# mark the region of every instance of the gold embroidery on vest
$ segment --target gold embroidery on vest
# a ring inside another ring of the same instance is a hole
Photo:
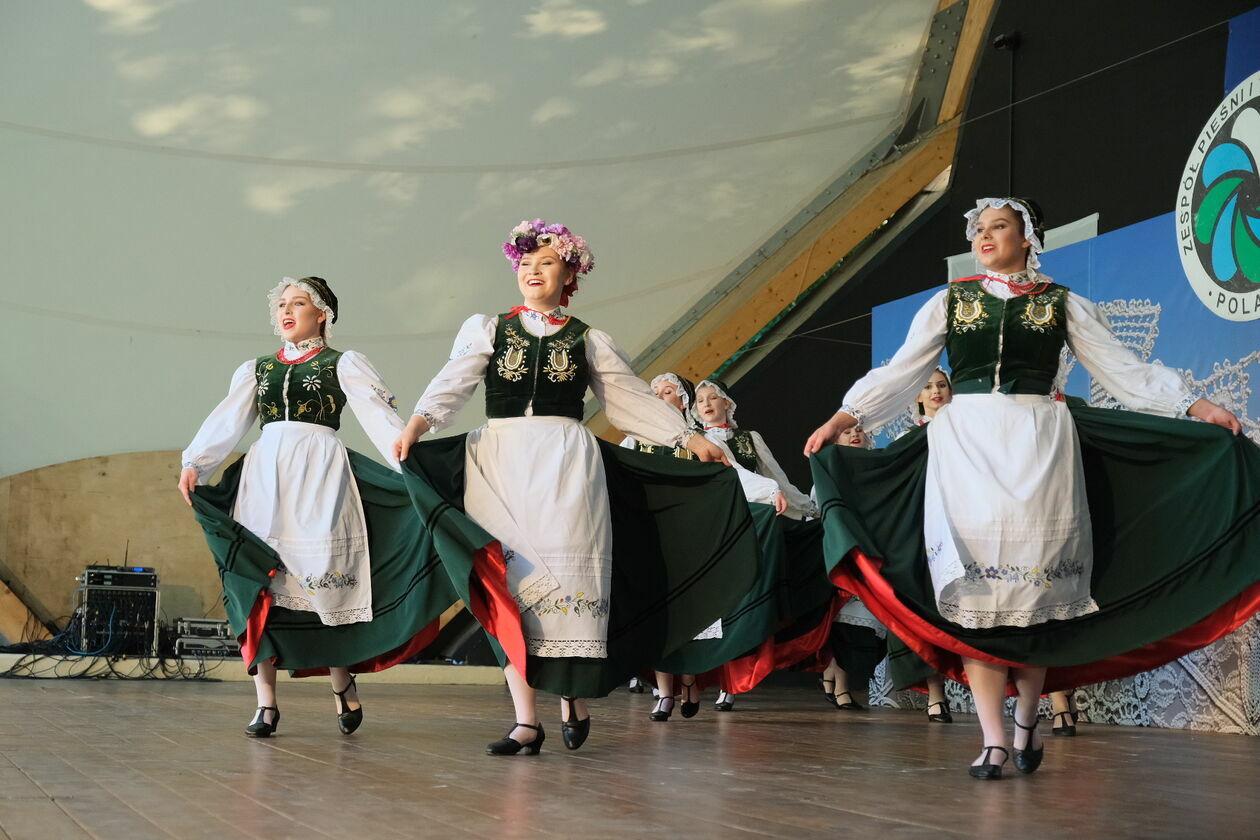
[[[750,436],[745,436],[741,435],[734,438],[736,449],[738,453],[747,457],[756,458],[756,452]]]
[[[505,330],[505,339],[508,345],[505,351],[500,355],[496,365],[498,374],[504,379],[514,382],[519,381],[528,371],[525,358],[528,341],[517,332],[512,325],[506,325]]]
[[[548,364],[542,369],[551,383],[558,383],[572,381],[576,376],[578,369],[576,362],[571,358],[571,348],[582,338],[582,334],[578,333],[567,337],[554,340],[550,344],[548,356]]]
[[[567,348],[553,348],[549,350],[548,364],[544,369],[549,381],[556,383],[572,381],[577,372],[577,364],[573,361]]]
[[[1056,295],[1037,295],[1029,298],[1022,314],[1022,320],[1025,327],[1041,333],[1049,332],[1051,327],[1057,326],[1055,307]]]
[[[973,291],[960,289],[956,292],[956,297],[952,327],[956,332],[967,332],[977,329],[987,321],[988,316],[983,306],[980,295]]]

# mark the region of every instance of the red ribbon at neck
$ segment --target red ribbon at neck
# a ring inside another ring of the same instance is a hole
[[[1043,285],[1048,286],[1048,283],[1035,279],[1031,279],[1025,282],[1013,282],[1007,277],[996,276],[992,274],[987,274],[986,277],[991,280],[1006,285],[1015,295],[1024,295],[1034,291],[1038,287]]]
[[[519,305],[512,308],[509,312],[509,317],[522,312],[533,312],[543,317],[549,324],[556,325],[564,325],[567,321],[567,317],[558,318],[546,313],[539,312],[525,305]]]
[[[731,427],[729,423],[723,423],[725,424],[711,425],[707,425],[705,429],[712,429],[717,428],[726,429],[730,429]]]

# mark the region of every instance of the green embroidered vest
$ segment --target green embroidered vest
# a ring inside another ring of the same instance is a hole
[[[585,350],[585,338],[589,326],[571,315],[563,327],[551,336],[540,337],[527,330],[516,315],[498,315],[493,351],[485,378],[486,413],[488,418],[522,417],[531,403],[533,416],[561,416],[582,420],[583,403],[589,380],[589,365]]]
[[[757,466],[758,460],[751,432],[743,429],[735,429],[726,443],[738,463],[746,469],[752,472],[757,472]]]
[[[660,445],[655,445],[640,441],[636,441],[636,450],[643,453],[659,456],[677,458],[689,460],[695,460],[696,456],[689,450],[683,447],[671,447]]]
[[[257,394],[256,402],[261,426],[277,421],[298,421],[321,425],[337,430],[340,425],[340,415],[346,404],[346,395],[340,386],[336,371],[341,352],[326,347],[312,357],[300,363],[292,364],[281,361],[276,354],[260,357],[256,362]]]
[[[1015,394],[1050,395],[1067,335],[1067,287],[1052,283],[1046,284],[1036,293],[1017,296],[1005,301],[986,292],[977,277],[951,282],[946,299],[947,332],[945,346],[952,373],[953,391],[960,394],[997,392]]]

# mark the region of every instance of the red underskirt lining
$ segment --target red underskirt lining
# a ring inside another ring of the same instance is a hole
[[[349,666],[351,673],[371,673],[384,670],[406,661],[416,655],[431,643],[440,632],[440,619],[434,619],[406,642],[390,651]],[[247,619],[246,632],[240,639],[242,658],[251,674],[256,672],[255,661],[273,602],[269,589],[262,589]],[[329,667],[294,670],[293,677],[325,676],[329,674]]]
[[[492,635],[503,649],[509,661],[524,679],[527,674],[527,650],[520,619],[520,609],[507,587],[506,562],[499,541],[492,541],[475,553],[469,588],[469,609],[484,629]]]
[[[836,585],[857,595],[879,620],[935,670],[965,684],[966,680],[960,657],[964,656],[1010,667],[1032,667],[1001,659],[978,650],[950,636],[923,619],[903,604],[880,572],[882,561],[867,556],[853,548],[830,575]],[[1245,588],[1242,592],[1201,620],[1166,638],[1124,653],[1080,665],[1048,668],[1044,691],[1051,692],[1128,676],[1158,667],[1215,641],[1234,631],[1260,610],[1260,581]]]

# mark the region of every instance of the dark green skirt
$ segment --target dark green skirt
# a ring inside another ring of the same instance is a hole
[[[434,538],[415,514],[401,475],[353,451],[348,452],[367,526],[371,571],[373,621],[335,626],[324,625],[315,613],[275,607],[267,593],[272,575],[282,564],[277,552],[231,517],[240,479],[242,459],[228,467],[218,485],[198,487],[192,498],[196,518],[202,527],[220,573],[226,614],[234,632],[242,642],[242,654],[251,673],[259,661],[269,660],[301,677],[326,673],[329,666],[346,667],[355,672],[377,671],[412,657],[437,635],[439,616],[459,599],[439,560]]]
[[[830,446],[810,459],[826,532],[824,553],[833,582],[858,595],[900,641],[890,640],[890,672],[898,688],[916,683],[933,670],[963,680],[959,655],[1001,663],[1049,668],[1046,687],[1049,691],[1121,677],[1156,667],[1229,633],[1260,608],[1260,448],[1247,439],[1212,425],[1114,410],[1075,407],[1071,409],[1080,442],[1093,532],[1094,563],[1090,589],[1100,611],[1079,618],[1020,627],[965,629],[939,616],[927,567],[923,539],[923,500],[928,450],[925,429],[917,429],[882,451]]]
[[[738,604],[722,618],[722,639],[693,640],[658,664],[656,669],[668,673],[697,675],[702,688],[715,684],[732,693],[747,693],[774,670],[790,667],[818,653],[827,643],[835,610],[836,589],[827,576],[823,558],[823,530],[819,521],[798,521],[776,515],[773,507],[762,504],[749,504],[763,557],[762,572]]]
[[[761,561],[752,519],[734,470],[721,465],[655,457],[598,441],[607,483],[613,539],[607,659],[537,657],[526,654],[518,609],[508,590],[500,544],[463,514],[465,435],[426,441],[413,446],[402,468],[409,492],[426,529],[434,534],[435,545],[454,588],[489,635],[501,663],[512,662],[535,688],[569,696],[600,697],[687,644],[697,633],[733,608],[759,577]]]

